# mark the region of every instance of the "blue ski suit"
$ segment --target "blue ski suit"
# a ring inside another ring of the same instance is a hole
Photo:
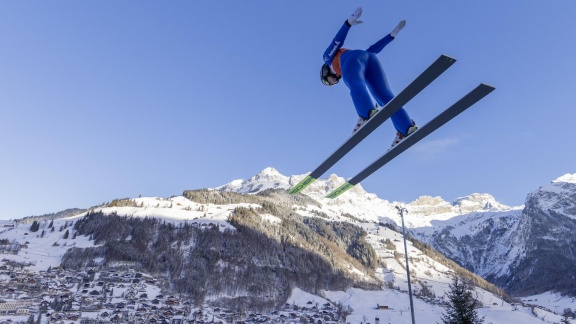
[[[344,82],[350,90],[351,97],[358,115],[368,120],[370,112],[374,107],[370,92],[381,107],[388,103],[394,96],[390,89],[385,73],[380,62],[376,56],[380,51],[394,39],[390,34],[381,39],[366,50],[349,50],[342,47],[351,25],[346,21],[338,32],[330,45],[326,50],[323,57],[325,63],[331,65],[336,74],[341,75]],[[412,124],[412,121],[405,109],[401,108],[390,117],[396,130],[405,136],[408,129]]]

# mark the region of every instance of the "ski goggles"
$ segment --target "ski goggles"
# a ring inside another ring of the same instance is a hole
[[[332,72],[332,71],[329,65],[325,64],[324,63],[321,69],[321,80],[324,85],[330,86],[334,85],[338,83],[340,79],[340,76]],[[333,77],[336,81],[332,84],[328,79],[329,76]]]

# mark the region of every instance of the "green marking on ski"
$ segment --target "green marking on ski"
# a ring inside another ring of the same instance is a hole
[[[310,176],[307,176],[295,186],[291,189],[290,188],[289,194],[295,194],[299,193],[308,186],[316,180],[316,179]]]
[[[345,183],[330,193],[326,198],[330,198],[333,199],[337,197],[353,187],[355,186],[347,182]]]

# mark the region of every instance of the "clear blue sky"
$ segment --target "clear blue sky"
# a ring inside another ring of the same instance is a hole
[[[322,85],[318,77],[324,51],[345,19],[359,6],[364,7],[363,24],[352,28],[344,47],[364,49],[391,31],[402,18],[408,23],[395,40],[378,55],[396,94],[442,53],[459,60],[445,74],[405,107],[419,124],[423,124],[481,82],[496,86],[495,92],[361,183],[365,189],[384,199],[409,202],[422,195],[440,196],[449,201],[475,192],[490,193],[504,204],[521,205],[529,192],[566,173],[576,173],[576,153],[573,126],[576,119],[576,1],[300,1],[224,1],[1,1],[0,11],[0,220],[53,212],[72,207],[88,207],[117,198],[143,196],[169,196],[181,194],[183,190],[218,186],[233,180],[249,178],[269,166],[286,175],[309,173],[349,136],[357,118],[345,84],[330,88]],[[389,121],[327,173],[350,178],[387,149],[395,134]]]

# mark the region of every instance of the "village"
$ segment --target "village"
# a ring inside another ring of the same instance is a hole
[[[286,304],[280,309],[267,312],[235,311],[228,309],[193,305],[191,301],[164,292],[154,277],[135,270],[130,262],[116,263],[100,268],[88,268],[77,271],[72,271],[55,267],[45,271],[33,272],[26,270],[24,265],[15,264],[5,258],[0,265],[0,323],[51,323],[68,324],[72,323],[89,324],[112,323],[166,323],[173,324],[196,323],[325,323],[344,323],[344,317],[336,306],[329,303],[320,304],[309,301],[304,305]]]

